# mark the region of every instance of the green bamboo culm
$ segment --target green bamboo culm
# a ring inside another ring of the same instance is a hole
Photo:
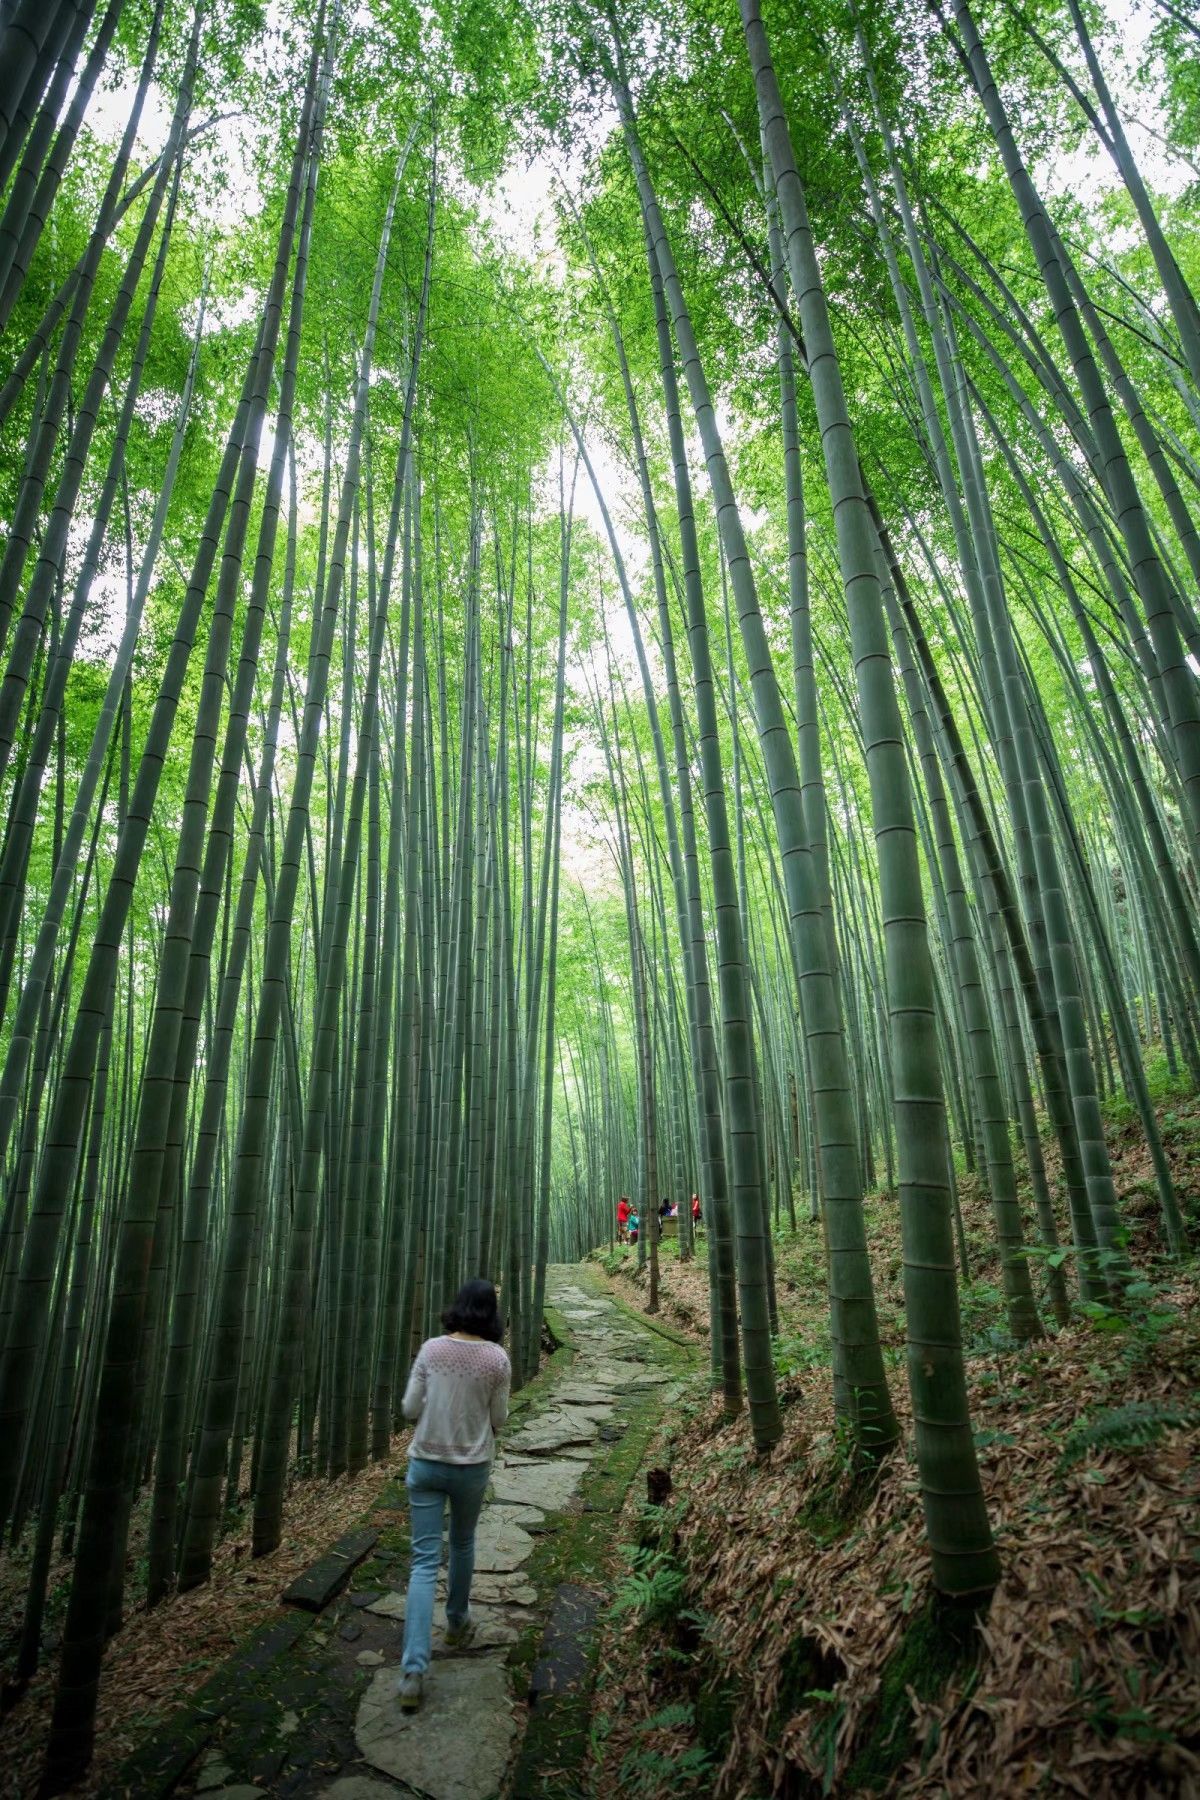
[[[793,290],[796,297],[821,435],[851,629],[878,851],[895,1064],[895,1112],[904,1252],[909,1381],[913,1396],[916,1450],[936,1584],[949,1595],[989,1592],[999,1579],[1000,1567],[983,1498],[966,1395],[945,1142],[943,1101],[934,1027],[933,982],[910,796],[869,515],[858,477],[858,462],[803,192],[766,34],[756,0],[739,0],[764,137],[772,163]]]

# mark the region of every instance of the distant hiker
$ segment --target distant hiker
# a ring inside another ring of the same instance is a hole
[[[628,1242],[632,1245],[637,1244],[639,1233],[639,1217],[636,1211],[632,1211],[630,1215],[628,1223]]]
[[[665,1219],[673,1216],[673,1209],[669,1198],[664,1197],[661,1202],[659,1209],[659,1219]]]
[[[475,1636],[468,1609],[475,1554],[475,1531],[490,1473],[497,1430],[507,1419],[511,1376],[510,1360],[502,1347],[503,1325],[493,1284],[479,1278],[465,1283],[441,1320],[446,1334],[426,1340],[414,1361],[402,1402],[404,1417],[417,1423],[410,1445],[406,1483],[411,1513],[412,1559],[407,1598],[399,1701],[402,1712],[419,1709],[431,1653],[432,1622],[446,1502],[450,1508],[450,1541],[445,1640],[448,1649],[465,1649]]]
[[[691,1213],[693,1226],[698,1226],[702,1221],[702,1216],[700,1200],[698,1194],[693,1194],[691,1201]]]
[[[618,1241],[624,1243],[628,1241],[628,1233],[629,1223],[632,1212],[631,1202],[627,1196],[622,1195],[617,1204]]]

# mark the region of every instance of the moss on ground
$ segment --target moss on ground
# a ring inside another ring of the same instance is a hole
[[[565,1582],[607,1593],[621,1567],[618,1521],[630,1488],[644,1462],[649,1444],[661,1420],[661,1393],[657,1388],[620,1397],[615,1418],[623,1433],[585,1467],[575,1508],[549,1517],[525,1569],[545,1601]],[[578,1691],[543,1701],[531,1711],[508,1800],[575,1800],[585,1792],[582,1784],[592,1724],[592,1695],[590,1682]],[[546,1610],[541,1606],[510,1654],[509,1665],[516,1688],[527,1687],[542,1641]],[[696,1360],[693,1347],[670,1331],[657,1330],[651,1358],[656,1367],[683,1375]],[[612,1302],[611,1292],[587,1269],[581,1271],[582,1283]],[[652,1325],[640,1313],[616,1303],[641,1325]],[[596,1645],[591,1645],[589,1658],[594,1667]]]
[[[910,1691],[923,1703],[939,1699],[953,1679],[976,1667],[982,1647],[979,1631],[980,1609],[976,1602],[957,1602],[936,1594],[914,1615],[883,1671],[878,1700],[863,1730],[863,1746],[844,1779],[847,1791],[885,1792],[892,1778],[918,1747]],[[928,1752],[935,1746],[928,1744],[922,1747]]]

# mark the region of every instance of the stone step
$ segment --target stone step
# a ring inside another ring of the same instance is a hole
[[[346,1533],[321,1557],[292,1582],[281,1596],[282,1602],[314,1612],[321,1612],[345,1586],[354,1568],[366,1558],[378,1540],[378,1531],[357,1528]]]

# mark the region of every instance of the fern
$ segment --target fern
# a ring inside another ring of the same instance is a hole
[[[1067,1436],[1060,1458],[1060,1468],[1068,1470],[1091,1451],[1139,1449],[1158,1441],[1166,1430],[1191,1425],[1195,1414],[1188,1408],[1138,1400],[1103,1410],[1080,1422]]]
[[[661,1729],[671,1729],[692,1724],[694,1717],[694,1707],[689,1703],[682,1702],[669,1704],[640,1723],[639,1730],[646,1731]]]
[[[630,1554],[632,1570],[618,1588],[610,1609],[613,1616],[633,1612],[643,1624],[672,1618],[675,1614],[686,1584],[686,1572],[670,1556],[657,1549],[639,1547]]]
[[[648,1800],[668,1792],[678,1795],[698,1792],[697,1784],[703,1782],[702,1792],[711,1792],[711,1756],[702,1746],[693,1745],[665,1753],[647,1749],[633,1750],[626,1755],[620,1769],[620,1791],[625,1800],[633,1800],[634,1796]]]

